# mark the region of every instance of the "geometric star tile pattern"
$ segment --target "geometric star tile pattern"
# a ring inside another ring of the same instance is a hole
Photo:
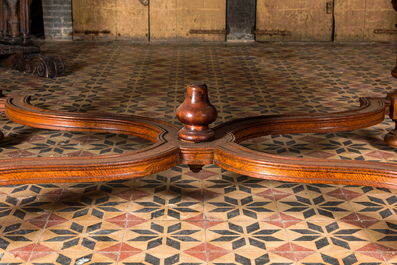
[[[0,264],[36,264],[156,265],[243,264],[362,265],[397,264],[397,190],[357,186],[293,183],[252,178],[227,171],[209,164],[199,173],[192,173],[187,166],[180,165],[166,171],[141,178],[92,183],[25,184],[0,187]],[[233,119],[259,115],[319,113],[343,111],[358,105],[359,96],[382,97],[397,88],[397,82],[389,74],[395,62],[395,46],[390,44],[281,43],[211,44],[146,44],[86,42],[42,42],[43,54],[59,55],[65,63],[66,76],[52,79],[44,79],[10,70],[0,69],[1,88],[6,96],[30,95],[34,106],[61,111],[93,112],[136,115],[155,118],[181,126],[175,115],[176,108],[183,102],[187,83],[198,80],[208,83],[211,103],[219,110],[216,125]],[[245,147],[267,153],[295,157],[372,161],[397,163],[397,151],[384,144],[382,137],[395,126],[389,118],[382,123],[366,129],[347,132],[263,136],[242,142]],[[14,123],[0,115],[1,130],[6,136],[0,147],[0,159],[27,157],[74,157],[119,154],[148,147],[151,143],[140,138],[123,135],[56,131],[36,129]]]

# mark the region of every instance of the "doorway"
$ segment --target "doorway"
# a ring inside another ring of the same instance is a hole
[[[226,22],[228,29],[227,41],[254,41],[254,36],[252,31],[255,27],[256,17],[256,0],[247,0],[243,1],[239,0],[227,0],[227,11]]]
[[[44,26],[43,13],[42,0],[33,0],[30,5],[31,26],[31,33],[32,37],[36,38],[40,38],[43,39],[44,37]]]

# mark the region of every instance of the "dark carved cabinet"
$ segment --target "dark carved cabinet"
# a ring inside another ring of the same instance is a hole
[[[0,0],[0,12],[1,16],[0,23],[1,30],[0,45],[0,66],[25,72],[31,73],[37,76],[51,78],[64,75],[64,66],[62,60],[56,56],[45,56],[40,54],[40,47],[35,45],[31,40],[30,35],[30,0]]]

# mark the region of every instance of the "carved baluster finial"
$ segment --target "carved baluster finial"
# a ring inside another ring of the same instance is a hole
[[[187,87],[187,94],[185,100],[181,106],[177,109],[176,116],[185,126],[179,131],[178,135],[181,140],[189,142],[204,142],[213,140],[215,136],[215,132],[207,126],[216,120],[217,116],[217,111],[213,105],[209,102],[208,95],[208,89],[205,83],[199,82],[192,82]]]

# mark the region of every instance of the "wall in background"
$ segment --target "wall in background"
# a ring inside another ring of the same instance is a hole
[[[397,34],[391,34],[384,30],[396,30],[395,24],[397,24],[397,12],[395,12],[389,0],[334,0],[335,4],[334,17],[335,15],[335,41],[397,41]],[[376,30],[379,33],[375,33]]]
[[[120,40],[145,41],[225,41],[225,33],[221,34],[217,33],[216,34],[210,33],[207,31],[218,30],[225,31],[226,23],[226,0],[152,0],[148,1],[142,0],[73,0],[73,35],[75,40]]]
[[[42,0],[43,10],[44,31],[46,39],[72,39],[73,24],[72,21],[72,0]]]
[[[397,41],[397,34],[390,34],[390,30],[396,30],[397,14],[393,9],[390,0],[240,0],[88,0],[43,0],[44,26],[46,39],[96,40],[160,41],[227,41],[243,40],[274,41]],[[255,25],[255,35],[251,34],[252,25]],[[227,26],[230,30],[230,34],[226,36]]]

